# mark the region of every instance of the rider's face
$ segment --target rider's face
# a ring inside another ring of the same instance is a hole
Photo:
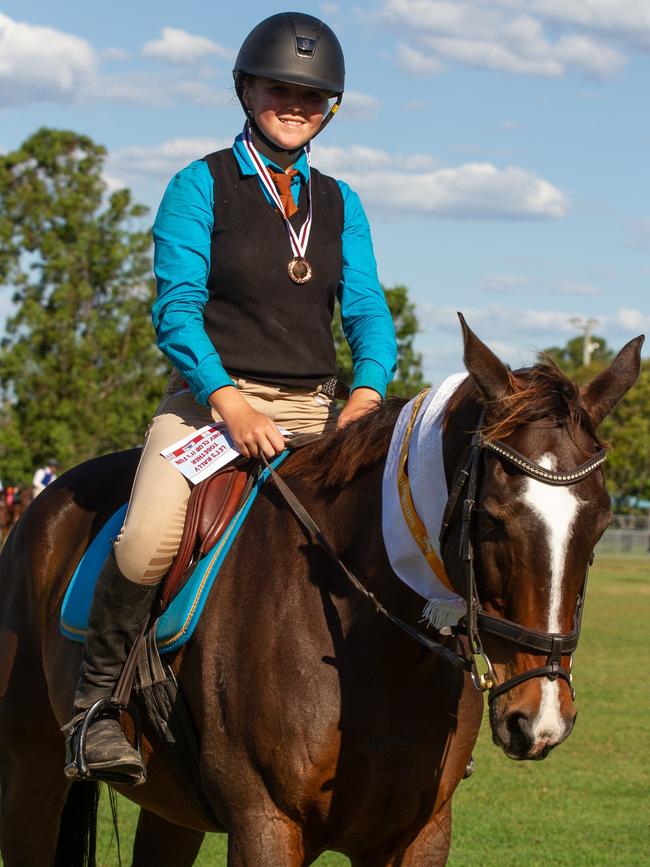
[[[260,77],[247,80],[244,90],[244,102],[253,113],[256,123],[267,138],[277,146],[285,150],[294,150],[306,144],[318,131],[328,108],[328,94],[319,90]]]

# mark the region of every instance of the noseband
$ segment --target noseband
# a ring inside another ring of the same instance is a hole
[[[572,655],[577,646],[580,632],[584,597],[589,566],[586,571],[582,589],[576,604],[571,632],[566,634],[537,631],[510,620],[490,615],[482,608],[477,590],[474,562],[475,507],[483,454],[490,451],[520,470],[527,476],[543,483],[556,486],[568,486],[579,482],[604,463],[607,456],[606,450],[602,449],[587,461],[568,473],[558,473],[540,466],[499,440],[485,440],[480,431],[483,419],[483,414],[472,440],[468,462],[458,473],[444,511],[440,535],[441,551],[447,537],[450,525],[457,511],[457,506],[464,491],[461,521],[460,558],[463,563],[466,591],[467,615],[456,630],[467,636],[472,662],[472,677],[477,687],[487,692],[489,702],[527,680],[538,677],[559,678],[567,681],[573,699],[576,695],[572,685]],[[482,646],[481,634],[493,635],[514,644],[518,650],[547,655],[546,663],[497,684],[493,667]],[[569,669],[562,667],[562,656],[570,656]],[[477,663],[478,658],[483,661],[486,671],[479,674]],[[593,552],[589,564],[593,561]]]

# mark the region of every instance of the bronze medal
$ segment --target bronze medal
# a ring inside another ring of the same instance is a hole
[[[312,276],[312,267],[306,258],[302,257],[294,257],[288,264],[288,273],[291,280],[297,284],[303,284],[310,280]]]

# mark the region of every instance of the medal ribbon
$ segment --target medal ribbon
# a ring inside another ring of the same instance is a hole
[[[405,431],[399,456],[397,484],[402,512],[412,536],[440,583],[448,589],[454,591],[446,572],[444,565],[432,545],[427,531],[420,517],[417,512],[412,498],[407,470],[407,466],[410,442],[413,429],[420,408],[429,391],[427,387],[416,397],[410,418]]]
[[[252,141],[249,124],[245,123],[243,134],[243,143],[260,179],[269,195],[278,207],[286,226],[294,256],[305,259],[305,253],[308,245],[312,222],[311,160],[310,153],[310,143],[308,142],[305,147],[309,169],[310,169],[308,187],[308,215],[298,234],[287,218],[276,186],[267,168]]]

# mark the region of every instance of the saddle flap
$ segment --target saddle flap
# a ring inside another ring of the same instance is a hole
[[[164,579],[161,594],[161,608],[163,611],[182,588],[196,560],[214,546],[235,514],[243,498],[253,480],[251,473],[256,463],[251,460],[228,465],[195,486],[190,494],[183,533],[178,552],[169,571]]]
[[[222,535],[226,527],[234,515],[252,481],[251,473],[252,463],[248,462],[242,467],[232,467],[230,472],[217,475],[213,484],[207,490],[204,500],[204,507],[199,517],[198,528],[198,537],[200,541],[200,554],[206,553],[213,547]]]

